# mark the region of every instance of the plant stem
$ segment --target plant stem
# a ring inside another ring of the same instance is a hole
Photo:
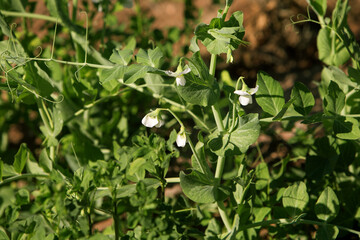
[[[56,23],[57,22],[61,24],[62,24],[61,20],[58,19],[53,17],[39,14],[30,13],[22,12],[18,12],[10,11],[0,10],[0,13],[5,16],[19,17],[26,18],[33,18],[42,20],[46,20],[47,21]]]
[[[220,183],[221,177],[223,172],[225,160],[225,157],[222,156],[218,156],[217,165],[216,167],[215,178],[218,182],[219,183]]]
[[[219,131],[221,132],[225,131],[220,110],[218,103],[215,103],[215,104],[211,106],[216,124]],[[224,224],[228,232],[232,231],[231,230],[231,225],[229,221],[229,219],[225,211],[225,207],[223,202],[218,200],[217,204],[219,213]],[[224,166],[225,162],[225,157],[221,156],[218,156],[218,159],[215,174],[215,178],[217,182],[218,186],[219,185],[221,180]],[[215,76],[216,64],[216,55],[212,53],[211,58],[209,73],[213,76]]]
[[[215,104],[211,106],[213,113],[216,124],[219,131],[221,132],[225,131],[225,128],[223,124],[222,118],[218,104],[219,103],[215,103]]]
[[[13,181],[14,181],[30,177],[42,177],[47,178],[50,176],[47,174],[34,174],[29,173],[25,174],[18,175],[11,177],[7,178],[0,182],[0,186],[4,185]]]
[[[222,121],[222,117],[220,111],[220,109],[218,103],[215,103],[215,104],[211,106],[215,120],[217,126],[220,132],[224,131],[225,129]],[[215,76],[216,64],[216,58],[217,58],[216,54],[212,54],[211,57],[211,59],[209,71],[210,75]]]
[[[166,182],[169,183],[179,183],[180,182],[180,178],[179,177],[176,177],[172,178],[165,178]]]
[[[210,65],[209,71],[210,75],[215,76],[216,64],[217,58],[216,54],[212,54],[211,56]]]
[[[90,207],[87,207],[86,212],[87,217],[88,221],[89,231],[89,236],[93,235],[92,234],[92,225],[91,216]]]
[[[117,214],[117,205],[115,200],[114,205],[114,211],[113,215],[114,223],[115,236],[115,240],[119,240],[120,238],[120,230],[118,226],[119,226],[119,220]]]
[[[225,211],[226,208],[225,207],[223,202],[219,201],[217,203],[220,216],[221,216],[222,221],[223,221],[226,228],[228,232],[230,232],[232,228],[227,215]]]

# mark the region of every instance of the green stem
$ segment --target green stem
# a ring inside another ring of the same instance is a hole
[[[18,175],[11,177],[7,178],[0,182],[0,186],[4,185],[11,182],[26,178],[33,177],[42,177],[47,178],[50,176],[47,174],[34,174],[29,173],[25,174]]]
[[[50,148],[49,146],[49,152],[50,150],[49,155],[50,159],[53,161],[55,161],[55,146],[51,146]]]
[[[206,174],[205,173],[205,168],[204,170],[200,160],[199,156],[198,156],[195,148],[192,142],[192,141],[188,135],[189,134],[185,134],[187,135],[187,140],[192,151],[194,155],[198,165],[201,169],[202,173]]]
[[[218,182],[219,183],[220,183],[224,167],[225,163],[225,157],[221,156],[218,156],[217,165],[216,167],[215,178]]]
[[[114,211],[113,216],[114,224],[115,236],[115,240],[119,240],[120,238],[119,220],[118,216],[117,215],[117,205],[115,200],[114,203]]]
[[[41,118],[46,128],[50,131],[53,129],[53,124],[50,123],[50,119],[48,111],[46,111],[46,106],[44,109],[44,103],[42,99],[36,99],[37,104],[38,106],[38,110]]]
[[[220,110],[218,103],[215,103],[215,104],[211,106],[214,117],[218,130],[221,132],[225,131]],[[217,204],[219,213],[222,220],[228,232],[232,231],[231,230],[231,225],[228,217],[225,211],[225,207],[223,202],[218,200]],[[217,182],[217,184],[220,184],[224,167],[225,161],[225,157],[219,156],[218,155],[218,159],[215,174],[215,178]],[[212,54],[211,57],[209,72],[212,76],[215,76],[216,64],[216,54]]]
[[[45,20],[47,21],[56,23],[57,22],[61,24],[62,24],[62,22],[56,18],[49,16],[38,14],[22,12],[17,12],[2,10],[0,10],[0,13],[5,16],[19,17],[26,18],[32,18],[36,19]]]
[[[88,222],[89,232],[89,236],[93,235],[92,234],[92,225],[91,216],[90,207],[86,207],[86,213]]]
[[[217,57],[216,54],[212,54],[211,56],[210,65],[209,71],[210,75],[215,76],[216,66]]]
[[[24,60],[32,60],[39,61],[50,62],[52,61],[58,63],[69,65],[84,67],[86,66],[89,67],[101,69],[111,69],[115,66],[111,65],[103,65],[99,64],[85,63],[74,62],[61,60],[56,59],[44,58],[24,58]]]
[[[219,201],[217,203],[220,216],[221,216],[222,221],[223,221],[226,228],[229,233],[232,229],[232,228],[226,213],[225,210],[226,209],[223,202]]]
[[[172,178],[166,178],[165,177],[166,183],[179,183],[180,182],[180,178],[176,177]]]
[[[217,126],[220,132],[223,132],[225,129],[222,121],[222,117],[220,111],[220,109],[218,103],[215,103],[215,104],[211,106],[212,110],[215,120]],[[217,58],[216,54],[212,54],[211,57],[211,59],[209,71],[210,75],[215,76],[216,64],[216,58]]]
[[[215,104],[211,106],[214,117],[217,127],[220,132],[224,132],[225,130],[224,123],[223,125],[222,117],[220,111],[220,109],[218,103],[215,103]]]

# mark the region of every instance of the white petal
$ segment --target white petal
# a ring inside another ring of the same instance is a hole
[[[185,76],[180,75],[182,76],[180,76],[176,78],[176,82],[177,86],[182,85],[180,86],[185,86],[186,82],[185,78],[183,77]]]
[[[159,122],[154,126],[158,128],[159,128],[164,125],[164,121],[160,119],[159,118]]]
[[[179,74],[176,73],[171,71],[165,71],[165,75],[166,74],[171,77],[177,77]]]
[[[258,85],[254,88],[250,88],[248,92],[249,92],[249,94],[253,95],[254,94],[258,91],[259,85]]]
[[[142,124],[147,127],[151,128],[157,125],[159,121],[158,120],[156,117],[152,117],[148,115],[146,115],[142,120]]]
[[[234,91],[235,94],[242,96],[251,95],[245,91],[239,90]]]
[[[241,105],[245,106],[252,103],[252,99],[251,95],[243,95],[245,96],[240,96],[239,99]]]
[[[178,147],[184,147],[186,144],[186,137],[185,133],[181,134],[178,134],[177,137],[176,142]]]
[[[188,67],[186,67],[185,70],[184,70],[178,74],[181,75],[186,74],[190,72],[192,70]]]

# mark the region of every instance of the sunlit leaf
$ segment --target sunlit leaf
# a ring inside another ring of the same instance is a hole
[[[259,72],[257,75],[257,84],[259,85],[259,89],[256,93],[256,101],[260,106],[263,110],[264,112],[268,113],[273,116],[275,116],[280,112],[282,108],[285,103],[284,94],[279,82],[275,81],[271,76],[264,72]]]
[[[330,221],[336,217],[339,211],[339,201],[335,193],[330,187],[326,187],[319,197],[315,205],[315,212],[318,219],[325,221]]]

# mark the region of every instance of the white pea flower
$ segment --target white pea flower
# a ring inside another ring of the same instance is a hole
[[[181,131],[177,134],[176,143],[178,147],[184,147],[186,144],[186,134],[184,128],[183,130],[183,126],[180,130]]]
[[[155,126],[155,127],[160,128],[164,123],[163,119],[162,121],[160,114],[159,116],[159,111],[156,110],[152,112],[147,114],[142,120],[142,124],[147,127],[151,128]]]
[[[240,104],[244,106],[249,105],[247,104],[252,104],[252,95],[256,93],[257,92],[259,87],[258,85],[254,88],[248,88],[248,87],[244,82],[242,79],[243,83],[243,85],[242,90],[238,90],[234,91],[234,93],[240,96],[239,99]]]
[[[186,82],[186,81],[183,75],[184,75],[190,72],[191,70],[187,65],[185,69],[186,70],[182,70],[182,68],[180,64],[176,72],[169,71],[165,71],[166,74],[171,77],[176,77],[176,82],[177,86],[185,86]]]

